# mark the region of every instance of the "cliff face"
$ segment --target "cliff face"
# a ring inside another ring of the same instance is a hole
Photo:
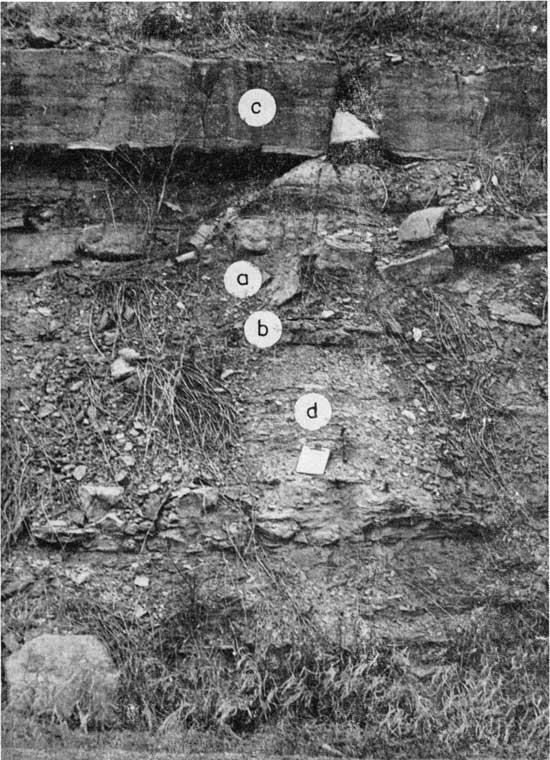
[[[193,60],[174,53],[147,55],[118,54],[110,52],[12,50],[3,55],[3,105],[2,110],[3,144],[46,145],[111,150],[120,145],[148,148],[176,145],[204,150],[232,149],[261,146],[264,151],[313,155],[324,152],[330,131],[337,79],[337,67],[332,63],[300,62],[266,64],[260,61]],[[267,89],[277,102],[277,120],[259,129],[247,126],[239,116],[237,105],[242,94],[252,88]]]
[[[13,50],[3,51],[2,145],[57,145],[65,147],[111,150],[120,145],[148,148],[176,145],[204,150],[256,147],[268,152],[311,156],[326,152],[338,88],[348,86],[336,63],[312,61],[194,60],[175,53],[121,54],[109,51]],[[546,84],[543,73],[527,66],[503,67],[465,75],[419,63],[390,67],[374,67],[358,73],[354,86],[362,88],[370,103],[370,114],[389,148],[408,157],[465,158],[482,145],[495,146],[510,142],[526,145],[545,141]],[[239,116],[237,106],[241,94],[254,87],[270,91],[278,106],[275,120],[261,128],[247,126]]]

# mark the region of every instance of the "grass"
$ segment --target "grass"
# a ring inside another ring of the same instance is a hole
[[[150,605],[146,619],[137,621],[131,606],[103,600],[100,594],[70,593],[50,604],[48,613],[76,632],[94,633],[105,641],[122,673],[117,728],[154,732],[160,743],[195,732],[231,737],[235,745],[255,734],[270,733],[272,745],[278,751],[318,754],[323,742],[351,756],[396,757],[452,756],[467,751],[508,753],[528,758],[543,758],[547,735],[546,708],[547,619],[537,594],[521,609],[503,609],[489,603],[472,614],[470,623],[460,631],[450,632],[447,645],[431,656],[375,638],[361,640],[353,634],[353,619],[346,630],[313,612],[295,584],[281,573],[276,574],[268,602],[247,598],[234,580],[218,571],[194,571],[178,565],[178,580],[163,605]],[[7,614],[21,620],[15,603]],[[425,666],[417,666],[419,655]]]
[[[393,316],[402,324],[412,325],[421,331],[421,339],[417,342],[407,337],[392,336],[389,354],[405,370],[423,398],[425,406],[431,410],[433,423],[443,425],[448,431],[445,442],[442,461],[459,477],[480,475],[492,482],[502,496],[508,492],[507,461],[516,454],[508,441],[500,441],[496,433],[501,410],[493,392],[497,378],[510,375],[512,367],[488,329],[480,325],[468,309],[458,307],[458,300],[443,296],[428,288],[423,288],[416,301],[403,304],[401,309],[393,310]]]
[[[1,425],[2,429],[1,485],[2,495],[1,511],[2,549],[6,553],[12,545],[16,543],[24,528],[27,514],[27,509],[26,505],[33,495],[32,481],[28,478],[27,474],[31,457],[31,448],[22,428],[18,421],[14,419],[6,401],[2,405]]]
[[[244,53],[264,46],[266,41],[280,40],[280,52],[286,49],[288,43],[311,43],[321,53],[345,52],[354,41],[392,41],[403,37],[403,33],[429,39],[445,37],[506,47],[511,44],[528,45],[544,54],[546,46],[546,5],[541,2],[525,2],[513,0],[508,2],[414,2],[312,3],[185,3],[171,4],[172,19],[169,24],[162,20],[152,21],[151,15],[156,3],[45,3],[36,8],[30,3],[9,4],[2,9],[3,28],[9,31],[19,30],[30,20],[55,28],[77,45],[90,36],[106,36],[105,42],[130,41],[139,46],[146,46],[154,36],[174,42],[190,44],[196,52],[212,48]]]
[[[205,455],[215,450],[220,455],[231,446],[236,434],[237,414],[231,397],[219,377],[220,353],[207,352],[194,332],[176,336],[176,317],[182,292],[188,291],[192,285],[192,275],[184,276],[180,293],[176,292],[177,284],[169,285],[160,279],[134,268],[93,281],[94,302],[92,323],[97,325],[103,314],[117,335],[110,356],[115,357],[117,348],[133,346],[142,357],[137,363],[137,372],[129,387],[122,386],[123,415],[131,419],[140,418],[146,424],[149,436],[147,448],[167,440],[177,445],[181,456],[193,446]],[[96,329],[94,342],[97,346],[99,336]]]
[[[2,548],[8,556],[10,548],[16,544],[18,539],[25,534],[31,515],[49,518],[55,513],[73,506],[76,495],[76,485],[65,479],[62,467],[68,460],[64,447],[66,438],[57,439],[55,443],[51,442],[50,420],[41,419],[38,413],[31,413],[31,419],[25,419],[3,404],[2,416]]]

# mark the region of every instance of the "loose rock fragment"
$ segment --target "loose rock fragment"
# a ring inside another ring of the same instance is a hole
[[[5,669],[9,690],[9,702],[10,708],[27,715],[48,716],[69,720],[78,708],[90,720],[99,724],[108,722],[112,717],[119,677],[118,673],[105,645],[93,635],[53,634],[42,634],[23,645],[20,649],[5,660]]]
[[[118,504],[124,494],[124,488],[120,486],[108,486],[93,484],[87,484],[79,487],[79,496],[82,504],[85,510],[89,509],[94,501],[98,501],[105,505],[112,507]]]
[[[364,164],[356,163],[335,168],[330,162],[318,158],[304,162],[272,182],[268,191],[269,198],[272,203],[294,208],[303,204],[309,210],[313,201],[317,208],[340,209],[362,211],[370,205],[380,209],[387,205],[387,192],[380,180],[380,173],[376,168]]]
[[[178,255],[174,260],[179,264],[186,264],[197,260],[197,254],[195,250]]]
[[[429,250],[417,256],[394,262],[380,269],[381,274],[395,280],[410,284],[423,283],[433,283],[440,282],[448,277],[454,271],[454,255],[450,248],[445,245],[438,249]]]
[[[292,257],[283,261],[276,274],[270,286],[271,296],[271,303],[275,306],[279,306],[289,301],[301,292],[300,261],[298,257]]]
[[[85,465],[78,465],[73,471],[73,478],[78,481],[80,481],[84,478],[86,474],[87,468]]]
[[[330,140],[330,144],[337,144],[361,140],[379,140],[379,135],[362,121],[349,112],[337,110],[333,119]]]
[[[132,348],[128,347],[122,347],[118,352],[119,357],[123,358],[125,361],[130,362],[140,359],[140,355],[139,352]]]
[[[61,39],[60,35],[56,31],[34,24],[31,22],[28,27],[27,38],[31,47],[36,48],[47,48],[52,47],[59,43]]]
[[[433,207],[416,211],[411,214],[403,221],[398,230],[397,235],[400,242],[411,242],[428,239],[435,235],[438,226],[446,214],[447,209],[444,205],[443,207]]]
[[[205,223],[200,225],[196,231],[188,240],[189,244],[195,248],[202,249],[214,234],[215,228],[215,224],[207,224]]]
[[[490,310],[491,318],[526,326],[537,327],[541,325],[540,319],[533,314],[522,311],[514,305],[492,301],[488,305]]]
[[[82,528],[69,527],[68,523],[64,520],[51,520],[48,524],[42,525],[32,526],[32,534],[34,538],[54,546],[63,547],[71,546],[76,547],[86,543],[94,538],[96,534],[96,530],[90,527]]]
[[[125,359],[119,356],[118,358],[114,360],[111,364],[110,370],[111,376],[114,380],[121,380],[126,378],[136,372],[135,367],[131,366]]]
[[[269,248],[268,235],[268,230],[265,221],[261,217],[257,218],[249,218],[237,219],[234,224],[234,245],[237,253],[252,254],[266,254]]]

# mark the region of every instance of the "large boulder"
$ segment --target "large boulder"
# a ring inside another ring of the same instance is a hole
[[[86,720],[101,725],[109,722],[113,716],[113,711],[119,679],[119,675],[105,645],[93,635],[53,634],[43,634],[28,642],[5,660],[5,671],[9,690],[8,697],[10,707],[15,711],[38,716],[56,716],[67,721],[76,713],[79,717],[87,716]]]

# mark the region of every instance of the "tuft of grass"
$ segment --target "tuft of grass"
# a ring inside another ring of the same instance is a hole
[[[50,603],[49,614],[75,632],[97,634],[107,645],[121,672],[117,729],[147,730],[161,737],[191,731],[223,731],[245,738],[253,732],[274,731],[282,749],[318,754],[323,741],[348,755],[402,758],[496,751],[542,759],[547,741],[547,619],[544,600],[535,594],[519,609],[488,604],[473,611],[469,624],[448,632],[447,643],[432,654],[375,637],[365,638],[357,634],[358,619],[335,625],[314,610],[292,580],[272,572],[270,598],[248,597],[232,578],[218,570],[194,569],[177,563],[177,580],[163,604],[148,603],[147,615],[137,620],[132,606],[78,590]]]
[[[29,476],[29,470],[32,459],[32,449],[21,425],[12,415],[12,411],[7,400],[2,401],[1,427],[1,527],[2,531],[1,542],[2,550],[7,552],[23,531],[28,515],[29,501],[33,493],[32,480]]]
[[[422,339],[417,342],[393,335],[391,339],[392,347],[402,367],[410,372],[414,382],[424,397],[426,406],[432,409],[440,425],[448,426],[448,434],[442,456],[446,464],[459,476],[480,472],[500,489],[506,488],[502,456],[498,449],[494,424],[497,414],[497,406],[491,392],[497,376],[497,367],[501,359],[498,347],[489,331],[480,327],[473,316],[464,310],[459,310],[453,300],[438,294],[430,288],[422,288],[418,302],[406,305],[402,311],[393,314],[400,322],[412,325],[423,331]],[[432,373],[426,365],[435,362],[436,370]]]
[[[117,348],[134,345],[140,353],[135,377],[121,385],[126,417],[143,419],[147,425],[149,438],[148,444],[160,444],[160,439],[176,443],[181,454],[192,446],[205,454],[214,451],[223,454],[232,444],[236,435],[237,413],[233,400],[219,378],[219,356],[211,355],[207,361],[198,336],[191,332],[186,335],[175,334],[175,316],[181,294],[158,278],[135,270],[106,278],[98,278],[94,286],[96,324],[101,314],[107,314],[114,324],[117,338],[112,350],[113,359]],[[182,286],[188,289],[192,281],[188,279]],[[96,384],[96,393],[101,394],[101,389]]]

